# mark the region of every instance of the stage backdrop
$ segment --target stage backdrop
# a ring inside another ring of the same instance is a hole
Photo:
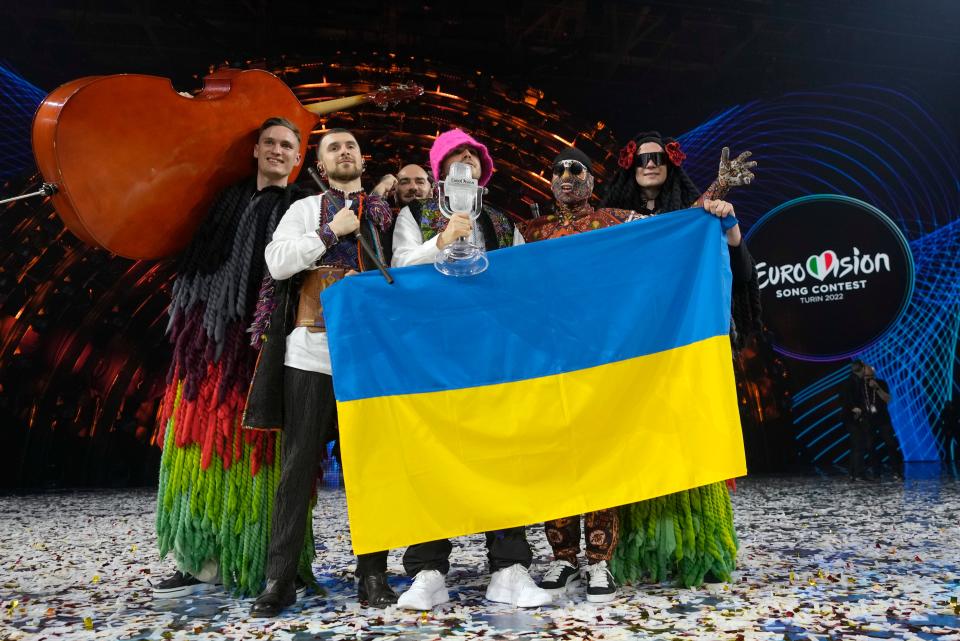
[[[776,208],[751,227],[747,240],[756,264],[765,322],[772,334],[773,347],[780,353],[802,360],[829,362],[845,361],[880,341],[902,317],[912,296],[914,285],[914,267],[910,248],[902,233],[886,215],[864,202],[844,196],[822,194],[798,198]]]
[[[914,290],[903,315],[880,340],[857,355],[874,364],[893,389],[893,423],[908,460],[949,460],[960,454],[956,415],[945,409],[957,392],[957,335],[960,312],[960,174],[956,132],[945,131],[920,97],[893,87],[846,85],[743,103],[719,112],[680,137],[688,157],[684,166],[701,188],[713,181],[722,146],[751,150],[760,162],[756,181],[729,194],[745,229],[772,210],[796,198],[817,194],[849,195],[885,213],[905,236],[914,260]],[[155,484],[158,455],[153,439],[156,409],[170,355],[164,332],[172,264],[128,261],[85,247],[65,230],[46,201],[34,200],[6,207],[0,220],[0,413],[4,426],[0,439],[9,461],[0,468],[0,487]],[[549,206],[548,159],[569,143],[587,150],[604,177],[617,158],[617,140],[633,132],[612,132],[601,123],[583,124],[549,100],[518,101],[521,90],[506,88],[492,79],[414,60],[398,65],[348,58],[301,64],[290,59],[273,70],[285,76],[303,101],[353,94],[402,76],[429,87],[423,100],[396,112],[360,111],[332,117],[327,124],[363,130],[371,175],[396,170],[399,162],[422,156],[441,126],[463,126],[487,141],[500,164],[490,198],[519,216],[527,214],[530,201]],[[737,356],[738,386],[750,470],[780,471],[799,465],[844,466],[848,449],[837,402],[837,387],[849,370],[844,362],[804,362],[773,351],[766,340],[748,344]],[[4,77],[3,121],[26,129],[4,135],[18,152],[3,169],[23,177],[3,185],[4,196],[36,189],[37,182],[21,172],[29,119],[43,92],[11,74]],[[637,129],[656,127],[658,123],[638,122]]]
[[[908,461],[954,460],[960,451],[955,415],[950,411],[950,399],[957,399],[958,335],[960,328],[960,161],[955,134],[944,130],[935,116],[927,112],[920,97],[892,87],[843,85],[737,105],[720,113],[681,137],[695,182],[703,186],[715,172],[715,155],[722,144],[732,144],[737,152],[749,148],[760,162],[755,183],[729,194],[746,228],[794,199],[823,193],[851,197],[889,218],[906,240],[913,260],[914,284],[902,314],[892,313],[903,302],[909,275],[894,235],[886,232],[891,269],[897,259],[901,267],[890,292],[889,311],[897,320],[874,341],[866,341],[851,354],[873,365],[892,390],[890,411],[899,442]],[[765,354],[766,363],[747,363],[747,370],[763,374],[741,383],[745,430],[751,468],[778,470],[796,464],[836,468],[846,465],[849,449],[838,397],[839,386],[849,374],[848,360],[815,362],[773,353]],[[855,239],[858,229],[834,230],[830,226],[844,222],[796,220],[784,233],[806,238],[843,232]],[[879,318],[852,312],[842,317],[843,331],[871,334]],[[784,346],[788,336],[775,334],[769,339]],[[884,274],[873,272],[866,283],[877,282]],[[817,258],[827,261],[825,244]],[[771,329],[785,320],[770,318]],[[799,258],[808,261],[814,251]],[[768,264],[765,274],[770,292]]]

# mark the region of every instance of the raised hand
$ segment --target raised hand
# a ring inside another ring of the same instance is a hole
[[[722,149],[718,175],[718,182],[723,186],[728,187],[744,185],[749,185],[755,177],[751,170],[757,165],[757,161],[748,161],[753,152],[745,151],[731,161],[729,146]]]
[[[371,193],[382,198],[386,198],[392,195],[395,191],[398,181],[396,177],[391,174],[385,175],[373,189]]]

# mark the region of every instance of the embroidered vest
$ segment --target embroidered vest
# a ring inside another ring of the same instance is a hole
[[[299,292],[299,299],[295,319],[296,327],[307,327],[310,332],[326,332],[320,293],[329,286],[345,277],[349,270],[363,271],[372,267],[372,261],[364,260],[358,239],[342,237],[338,242],[328,248],[320,260],[320,268],[305,272]],[[352,196],[360,221],[360,232],[374,249],[380,261],[384,262],[384,254],[380,234],[389,223],[378,211],[370,212],[369,205],[378,201],[361,193]],[[319,229],[330,222],[346,201],[340,192],[331,190],[322,195]]]
[[[370,241],[380,260],[385,260],[380,233],[388,228],[390,220],[384,221],[370,211],[370,203],[380,201],[360,193],[351,195],[359,217],[361,234]],[[352,238],[344,238],[327,249],[320,260],[320,264],[342,267],[362,271],[371,267],[362,255],[358,241]],[[345,199],[343,194],[333,189],[322,195],[322,206],[318,223],[318,229],[329,223],[340,209],[344,207]]]
[[[487,251],[512,246],[513,242],[514,225],[504,214],[485,204],[477,223],[483,234]],[[440,210],[436,199],[432,199],[424,201],[415,201],[409,205],[415,221],[419,224],[424,242],[439,234],[446,226],[447,219]]]

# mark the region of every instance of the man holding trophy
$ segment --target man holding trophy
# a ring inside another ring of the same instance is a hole
[[[504,214],[488,206],[482,205],[482,194],[493,173],[493,162],[486,147],[461,130],[454,129],[441,134],[430,149],[430,164],[437,181],[437,190],[445,188],[440,183],[449,177],[454,164],[464,165],[454,170],[470,174],[454,175],[456,186],[445,191],[455,205],[469,182],[476,181],[478,185],[475,207],[472,215],[464,211],[442,211],[444,198],[431,199],[424,202],[412,201],[399,212],[394,233],[392,266],[398,267],[435,262],[442,257],[441,252],[449,253],[458,239],[469,239],[467,243],[488,251],[523,243],[523,238]],[[472,253],[470,264],[484,263]],[[442,265],[451,261],[438,262],[438,269],[447,273]],[[479,273],[482,269],[459,274]]]
[[[524,243],[523,237],[505,215],[482,203],[482,193],[493,172],[493,162],[486,147],[458,128],[439,135],[430,151],[431,167],[437,179],[438,197],[425,201],[413,201],[401,210],[394,233],[393,267],[434,263],[439,271],[449,275],[464,276],[481,272],[487,265],[485,252]],[[550,595],[537,586],[529,574],[532,554],[523,526],[485,533],[489,564],[492,575],[486,594],[488,600],[523,607],[539,607],[552,601]],[[411,545],[405,552],[403,560],[405,571],[415,579],[410,588],[400,596],[398,603],[402,608],[425,611],[450,600],[445,583],[452,546],[449,539]]]

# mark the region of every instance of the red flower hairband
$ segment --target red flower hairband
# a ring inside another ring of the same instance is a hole
[[[626,170],[630,169],[634,163],[634,156],[637,149],[637,145],[635,141],[631,141],[619,151],[618,165]],[[674,166],[679,167],[686,158],[686,154],[682,151],[678,142],[674,141],[669,143],[665,146],[665,151],[670,161]]]
[[[669,143],[665,146],[665,150],[670,160],[676,167],[680,167],[682,163],[687,157],[680,147],[679,142],[674,141]]]
[[[618,165],[624,169],[629,169],[632,167],[634,160],[634,154],[637,148],[636,142],[630,141],[626,146],[621,149],[618,160]]]

